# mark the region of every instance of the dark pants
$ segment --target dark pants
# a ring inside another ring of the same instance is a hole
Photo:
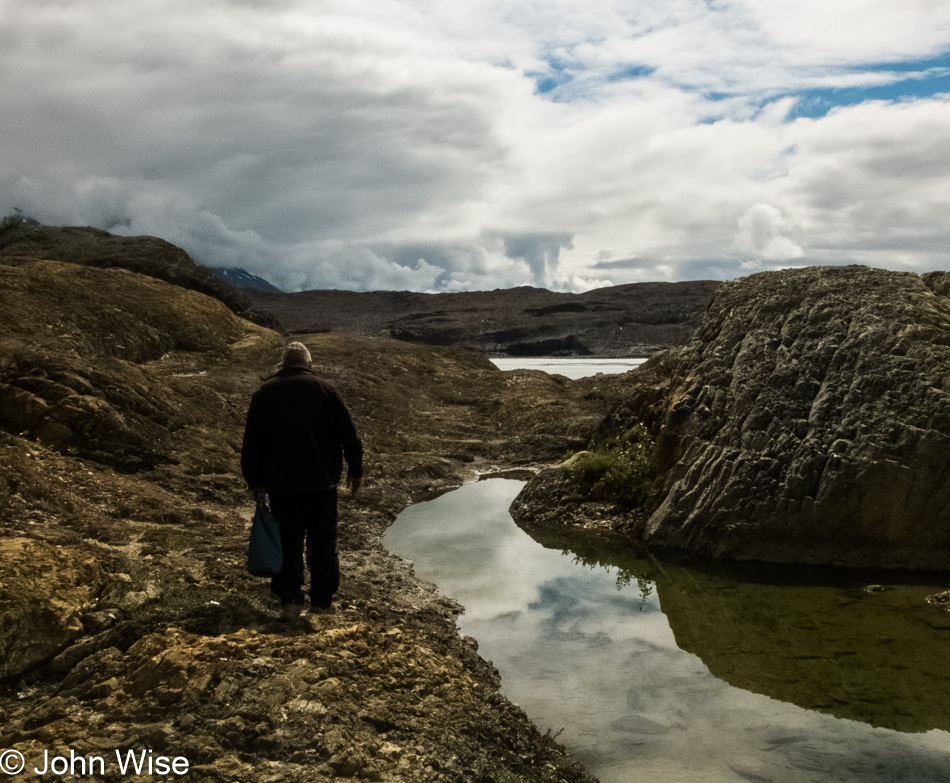
[[[303,603],[304,567],[304,551],[306,542],[307,565],[310,571],[310,597],[312,606],[328,607],[339,587],[340,573],[337,549],[337,490],[333,489],[328,491],[304,494],[270,494],[270,505],[280,531],[283,554],[282,572],[271,580],[271,591],[280,597],[282,605]]]

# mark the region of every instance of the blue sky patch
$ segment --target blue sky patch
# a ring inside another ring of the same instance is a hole
[[[526,74],[535,80],[538,93],[543,94],[548,94],[562,85],[571,81],[574,75],[572,70],[568,64],[556,58],[549,58],[546,61],[550,68],[546,71]]]
[[[950,54],[936,59],[889,64],[882,64],[856,69],[854,73],[882,73],[907,74],[902,79],[899,75],[892,83],[879,86],[815,89],[798,93],[799,100],[788,119],[803,117],[817,118],[825,115],[835,107],[855,105],[870,100],[898,101],[928,98],[943,93],[950,93]]]
[[[632,79],[647,77],[653,74],[656,69],[648,66],[633,66],[623,69],[610,76],[608,80],[611,82],[624,81]]]

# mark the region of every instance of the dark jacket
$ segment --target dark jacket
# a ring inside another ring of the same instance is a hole
[[[271,494],[295,494],[327,490],[338,486],[342,473],[342,462],[345,455],[349,478],[362,478],[362,446],[349,413],[338,393],[309,369],[294,367],[284,369],[265,381],[252,398],[247,417],[241,457],[242,472],[251,489],[263,487]]]

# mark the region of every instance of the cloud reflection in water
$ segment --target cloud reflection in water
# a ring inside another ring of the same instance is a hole
[[[604,783],[624,783],[636,779],[662,782],[716,783],[747,780],[793,783],[816,781],[947,781],[950,767],[950,734],[941,730],[909,735],[815,712],[733,686],[713,676],[700,658],[680,649],[660,604],[664,589],[646,594],[614,567],[582,564],[574,554],[542,547],[513,523],[506,510],[523,483],[500,478],[465,486],[436,500],[409,507],[387,533],[383,543],[393,552],[414,562],[416,572],[465,606],[459,630],[479,640],[480,654],[500,669],[504,694],[523,708],[541,730],[566,728],[559,738]]]

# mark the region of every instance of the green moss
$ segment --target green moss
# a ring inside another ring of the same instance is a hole
[[[646,427],[638,424],[619,435],[605,441],[596,450],[580,454],[570,465],[569,470],[582,491],[593,499],[613,502],[632,507],[641,506],[654,491],[656,475],[654,460],[655,445]]]

